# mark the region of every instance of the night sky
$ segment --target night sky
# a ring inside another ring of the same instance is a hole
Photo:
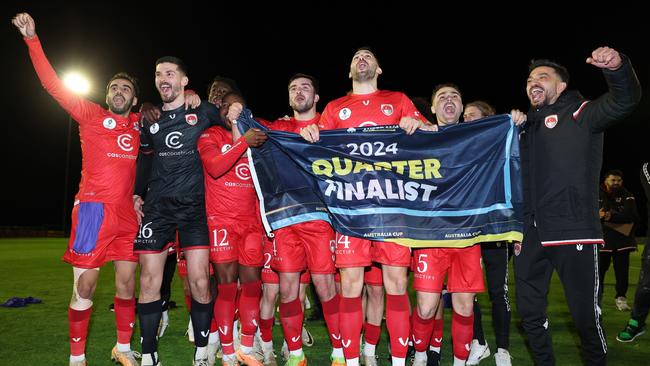
[[[583,61],[594,48],[607,45],[627,54],[631,59],[643,86],[650,85],[650,23],[638,8],[627,8],[617,1],[617,9],[592,8],[588,13],[566,13],[563,8],[540,2],[537,8],[493,12],[461,5],[455,7],[443,2],[431,2],[427,9],[410,6],[408,1],[396,2],[401,6],[388,8],[372,3],[348,2],[346,6],[304,3],[293,7],[266,2],[260,7],[241,0],[235,6],[213,1],[209,8],[188,2],[142,6],[125,2],[76,2],[34,4],[24,1],[3,2],[1,23],[3,87],[2,109],[3,113],[1,153],[3,190],[0,226],[47,226],[53,229],[61,228],[68,116],[42,88],[34,72],[23,41],[9,20],[18,12],[27,11],[35,18],[37,31],[49,60],[60,74],[70,69],[81,69],[91,77],[93,92],[88,98],[103,104],[105,83],[116,71],[127,71],[140,79],[141,101],[160,102],[153,83],[154,63],[159,56],[170,55],[181,57],[189,66],[190,87],[205,97],[208,84],[215,75],[227,76],[237,81],[254,113],[269,120],[290,113],[286,89],[288,77],[297,72],[310,73],[321,80],[319,111],[331,100],[343,95],[352,87],[348,75],[350,59],[357,47],[368,45],[374,49],[384,72],[379,81],[379,88],[402,91],[411,97],[424,97],[429,100],[432,89],[438,83],[453,82],[460,86],[464,103],[477,99],[488,100],[501,114],[513,108],[528,109],[525,87],[528,61],[533,58],[551,58],[567,66],[571,74],[570,88],[579,89],[587,98],[596,98],[607,90],[601,71]],[[625,173],[625,184],[638,197],[639,209],[644,215],[644,201],[638,178],[641,163],[649,158],[650,93],[646,92],[640,106],[634,114],[606,133],[603,170],[619,168]],[[80,150],[76,126],[72,141],[68,197],[71,204],[79,182]]]

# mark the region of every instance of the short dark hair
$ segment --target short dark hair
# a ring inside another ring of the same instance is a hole
[[[622,179],[624,178],[623,173],[621,170],[615,169],[611,169],[613,170],[608,170],[604,176],[605,179],[611,175],[612,176],[617,176],[622,178]]]
[[[529,74],[536,68],[541,67],[549,67],[553,69],[558,75],[562,81],[569,85],[570,75],[566,67],[554,61],[547,59],[531,59],[528,70]]]
[[[246,101],[242,94],[240,92],[233,90],[234,91],[230,91],[223,95],[222,100],[225,100],[227,96],[228,97],[237,97],[242,100],[242,104],[245,108],[246,106]]]
[[[295,80],[299,78],[305,78],[311,81],[315,94],[318,94],[319,90],[319,81],[314,77],[310,75],[302,73],[297,73],[290,77],[288,83],[288,87]]]
[[[374,57],[377,62],[378,65],[380,65],[380,61],[374,49],[369,46],[362,46],[358,48],[357,49],[354,53],[355,54],[361,51],[369,51]]]
[[[118,72],[110,78],[106,86],[106,93],[108,93],[110,86],[112,82],[113,81],[117,79],[123,79],[128,81],[133,85],[133,89],[134,97],[137,97],[140,93],[139,86],[136,78],[132,76],[125,72]]]
[[[155,66],[156,66],[162,63],[171,63],[177,65],[178,70],[182,72],[183,74],[187,76],[188,74],[188,69],[186,65],[183,60],[177,57],[173,56],[164,56],[156,60]]]
[[[232,91],[236,91],[238,94],[242,94],[235,80],[230,78],[217,75],[213,79],[210,83],[207,88],[207,92],[209,96],[213,84],[216,82],[221,82],[226,84],[229,85],[232,90]]]
[[[431,103],[433,104],[436,93],[443,88],[448,87],[455,89],[459,94],[462,99],[462,94],[459,87],[455,84],[450,82],[444,82],[446,83],[437,84],[434,88],[431,95]]]
[[[480,110],[482,115],[485,117],[494,115],[496,112],[494,107],[493,107],[488,103],[484,101],[480,100],[476,100],[465,105],[465,109],[471,106],[475,107]]]

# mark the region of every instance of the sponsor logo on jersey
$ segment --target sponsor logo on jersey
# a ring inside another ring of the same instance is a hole
[[[111,130],[115,128],[117,124],[116,125],[116,121],[112,118],[110,117],[103,119],[103,125],[106,129],[110,129]]]
[[[351,117],[351,110],[348,108],[344,108],[339,111],[339,118],[342,120],[346,120]]]
[[[382,113],[387,116],[391,116],[394,112],[394,108],[393,108],[392,104],[382,104],[380,108],[381,108]]]
[[[546,117],[545,118],[544,123],[547,128],[551,129],[555,127],[557,125],[558,121],[558,117],[555,113],[554,115],[550,115]]]
[[[151,134],[155,134],[159,131],[159,127],[160,128],[158,123],[155,123],[151,125],[149,129]]]
[[[178,149],[182,147],[183,145],[180,140],[181,136],[183,136],[182,132],[177,131],[173,131],[168,134],[165,138],[165,143],[169,148],[174,149]]]
[[[193,126],[197,124],[198,120],[198,118],[196,114],[187,114],[185,117],[186,122],[190,125]]]
[[[237,165],[235,169],[235,173],[239,179],[243,180],[247,180],[251,179],[251,176],[249,167],[247,163],[241,163]]]
[[[128,152],[133,150],[133,147],[131,143],[133,138],[131,135],[127,134],[122,134],[117,137],[117,143],[120,148],[121,149]]]

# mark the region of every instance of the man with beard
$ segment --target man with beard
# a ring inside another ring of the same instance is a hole
[[[600,192],[600,208],[599,213],[602,223],[605,245],[600,251],[599,271],[601,284],[599,298],[602,302],[604,278],[611,262],[613,261],[615,274],[616,286],[615,304],[618,310],[623,311],[631,310],[627,302],[626,296],[629,280],[629,260],[630,252],[636,250],[636,244],[633,227],[638,220],[638,214],[635,199],[631,192],[623,187],[623,173],[619,170],[611,170],[606,173]]]
[[[131,107],[137,103],[138,86],[134,78],[125,73],[115,74],[109,81],[106,88],[107,110],[70,92],[59,79],[45,56],[35,29],[35,22],[28,13],[20,13],[13,18],[13,23],[23,36],[36,72],[46,90],[79,124],[82,155],[82,178],[72,212],[72,227],[69,243],[63,259],[72,265],[74,278],[73,293],[68,310],[70,353],[69,366],[86,366],[85,347],[95,291],[101,266],[108,261],[114,261],[115,271],[116,294],[114,299],[117,333],[117,343],[110,354],[113,360],[126,366],[138,365],[135,352],[130,349],[132,325],[135,320],[135,272],[138,258],[133,252],[133,241],[137,233],[138,224],[131,197],[134,183],[139,142],[138,123],[139,115],[131,113]]]
[[[205,129],[216,122],[221,123],[218,109],[210,103],[202,103],[198,108],[186,110],[184,89],[189,81],[184,62],[178,58],[167,56],[156,60],[155,83],[163,102],[161,116],[156,123],[151,124],[141,130],[141,144],[134,200],[136,211],[141,221],[140,231],[134,246],[135,252],[140,254],[141,273],[138,311],[140,319],[142,343],[142,365],[158,365],[157,342],[157,331],[162,312],[160,290],[168,246],[178,233],[179,249],[183,251],[187,264],[188,279],[192,297],[191,314],[196,348],[193,365],[208,365],[207,343],[212,315],[212,305],[209,284],[209,238],[205,208],[203,168],[197,149],[197,141]],[[146,192],[146,201],[140,199]]]
[[[515,247],[514,260],[518,308],[536,365],[555,365],[551,336],[546,310],[550,279],[555,268],[564,287],[568,305],[582,342],[583,357],[586,365],[606,365],[607,346],[600,318],[600,309],[598,305],[598,245],[604,242],[598,211],[598,184],[603,152],[603,134],[606,129],[632,112],[641,98],[641,88],[629,59],[612,48],[601,47],[594,50],[585,62],[602,70],[609,88],[607,93],[592,102],[586,99],[576,90],[567,90],[570,75],[564,66],[546,59],[534,60],[530,63],[526,89],[531,106],[520,134],[520,140],[524,202],[524,238],[520,247]]]
[[[382,280],[386,291],[386,320],[389,333],[393,366],[404,366],[410,332],[409,311],[409,299],[406,291],[408,280],[407,271],[411,261],[411,248],[388,242],[377,242],[341,235],[337,235],[336,266],[340,269],[342,294],[339,307],[339,322],[342,341],[347,365],[358,365],[360,340],[363,318],[361,293],[363,289],[365,269],[376,262],[382,265],[382,271],[376,271]],[[352,80],[352,93],[328,103],[318,124],[312,124],[303,128],[300,133],[307,141],[314,142],[319,139],[319,125],[324,129],[330,129],[384,125],[399,125],[410,135],[420,128],[425,127],[420,115],[410,99],[404,93],[379,90],[377,84],[379,75],[383,72],[373,52],[368,48],[357,49],[351,61],[349,76]]]
[[[304,313],[299,296],[301,274],[308,269],[322,305],[324,316],[333,350],[331,356],[332,366],[344,366],[345,362],[339,334],[339,297],[336,293],[334,278],[335,268],[333,257],[335,234],[329,223],[321,220],[312,220],[291,225],[275,231],[275,254],[272,260],[272,268],[279,273],[280,293],[280,315],[284,336],[290,352],[287,365],[294,366],[306,364],[302,346],[301,335]],[[312,124],[318,124],[321,116],[316,110],[316,104],[319,100],[318,89],[318,81],[312,76],[298,73],[290,78],[288,88],[289,104],[293,111],[293,117],[279,119],[269,125],[271,129],[299,133],[304,128]]]

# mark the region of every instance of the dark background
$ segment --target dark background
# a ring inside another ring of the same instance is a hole
[[[233,3],[213,2],[206,6],[187,1],[174,3],[102,2],[46,2],[11,1],[3,3],[0,32],[2,49],[2,144],[2,185],[0,226],[47,226],[54,229],[62,226],[68,116],[41,87],[29,60],[23,41],[9,20],[19,11],[28,11],[36,20],[36,29],[49,59],[59,74],[69,69],[81,69],[92,79],[92,100],[103,103],[106,81],[117,71],[126,71],[138,77],[142,91],[140,100],[159,102],[153,83],[154,61],[165,54],[181,57],[189,66],[190,87],[206,97],[206,88],[215,74],[235,78],[256,115],[271,119],[290,113],[286,90],[287,80],[295,71],[312,74],[321,80],[319,111],[331,100],[345,94],[352,87],[348,75],[351,56],[358,46],[368,45],[374,48],[384,72],[379,81],[380,89],[398,90],[428,99],[435,84],[450,81],[460,85],[465,103],[478,98],[489,101],[502,113],[514,108],[527,110],[529,104],[524,92],[528,61],[533,58],[551,58],[567,66],[572,75],[570,85],[592,100],[607,90],[601,71],[583,62],[593,49],[606,44],[630,56],[643,86],[650,84],[650,23],[641,10],[617,1],[614,8],[594,6],[570,13],[559,4],[537,2],[534,8],[491,9],[458,2],[395,2],[383,4],[368,2],[279,4],[241,1]],[[625,186],[635,194],[645,220],[645,200],[639,182],[639,168],[650,157],[648,144],[650,115],[650,101],[647,92],[635,113],[605,134],[604,170],[619,168],[625,173]],[[76,125],[72,138],[68,196],[70,208],[79,181],[80,152]]]

